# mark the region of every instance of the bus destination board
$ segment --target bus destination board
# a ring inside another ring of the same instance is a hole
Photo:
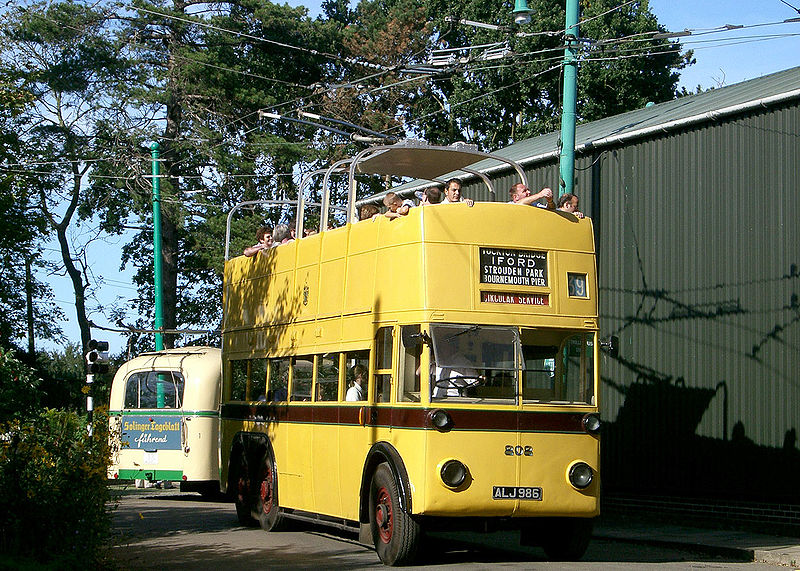
[[[481,302],[486,303],[495,303],[523,305],[542,306],[549,306],[549,294],[543,294],[515,293],[481,291]]]
[[[503,248],[486,248],[480,247],[480,283],[521,286],[548,287],[547,264],[547,253],[542,251],[509,249]]]

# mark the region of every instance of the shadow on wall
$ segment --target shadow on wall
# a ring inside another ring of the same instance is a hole
[[[728,435],[728,395],[725,381],[719,382],[714,389],[687,386],[683,378],[673,380],[620,357],[619,362],[626,368],[638,373],[638,381],[627,386],[619,386],[609,379],[602,380],[626,396],[615,422],[606,422],[603,427],[602,463],[604,490],[610,493],[717,497],[741,500],[798,502],[798,495],[793,478],[779,476],[800,473],[800,452],[797,448],[797,436],[795,427],[787,431],[781,448],[758,445],[747,438],[744,424],[740,421],[733,426],[730,439],[718,439],[697,435],[696,431],[706,410],[715,399],[723,399],[723,434]]]
[[[760,395],[775,401],[771,384],[752,388],[746,394],[729,392],[729,388],[752,382],[755,375],[783,383],[793,391],[798,381],[790,362],[796,361],[796,338],[800,321],[800,299],[794,291],[800,275],[798,264],[792,262],[787,270],[733,282],[714,283],[709,277],[698,277],[697,285],[675,291],[654,286],[648,278],[639,240],[634,237],[639,289],[600,287],[605,306],[600,318],[619,324],[611,333],[631,340],[642,361],[627,360],[624,354],[615,360],[613,377],[603,377],[604,390],[610,388],[624,396],[615,421],[604,424],[602,453],[604,489],[611,493],[697,496],[800,503],[795,486],[786,475],[800,473],[800,452],[797,447],[796,424],[786,424],[783,446],[760,446],[747,437],[747,430],[756,435],[762,426],[747,426],[739,419],[733,427],[729,424],[729,411],[754,409],[747,417],[749,422],[772,423],[766,411],[758,408]],[[659,365],[681,356],[696,362],[703,378],[674,378]],[[711,407],[722,412],[721,423],[713,430],[723,435],[719,439],[696,434],[707,410]],[[663,346],[659,352],[641,344],[644,334],[649,340],[670,336],[676,342],[672,349]],[[726,358],[726,374],[714,370]],[[782,403],[780,414],[790,410],[790,403]],[[696,360],[712,354],[716,359]]]

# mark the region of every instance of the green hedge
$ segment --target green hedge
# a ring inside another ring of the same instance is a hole
[[[47,410],[25,420],[14,419],[0,428],[0,551],[9,556],[29,557],[43,563],[55,563],[57,567],[94,567],[99,565],[103,556],[102,548],[110,530],[111,517],[107,481],[107,469],[109,458],[107,413],[103,411],[95,411],[93,436],[88,435],[85,418],[72,412]]]

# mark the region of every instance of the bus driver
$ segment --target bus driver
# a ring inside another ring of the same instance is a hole
[[[445,398],[449,396],[460,396],[464,388],[473,386],[483,379],[478,370],[474,368],[472,363],[464,356],[458,334],[448,339],[449,343],[442,343],[438,348],[438,356],[442,366],[433,360],[432,365],[434,383],[433,398]]]

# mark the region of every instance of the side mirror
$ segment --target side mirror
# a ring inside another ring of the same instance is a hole
[[[619,354],[619,337],[612,335],[607,339],[600,342],[600,348],[605,351],[613,358],[617,358]]]
[[[404,347],[411,348],[416,347],[423,343],[430,343],[430,338],[426,332],[419,332],[419,326],[405,326],[401,328],[401,339]]]

